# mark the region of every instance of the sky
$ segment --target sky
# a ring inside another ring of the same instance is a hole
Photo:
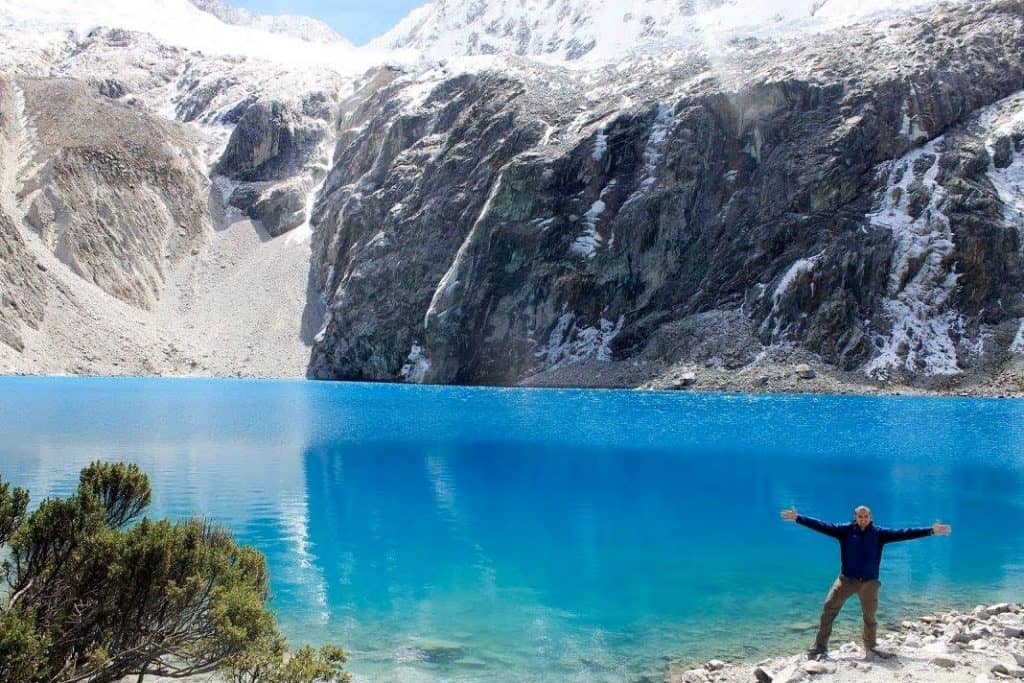
[[[245,8],[261,14],[281,14],[302,15],[317,18],[328,24],[340,35],[359,46],[382,34],[395,25],[413,9],[425,4],[430,0],[227,0],[227,4]]]

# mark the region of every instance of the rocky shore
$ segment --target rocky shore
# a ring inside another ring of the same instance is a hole
[[[721,660],[711,660],[696,668],[675,667],[667,679],[672,683],[783,683],[806,680],[815,683],[878,682],[901,681],[912,683],[950,683],[954,682],[989,683],[1002,680],[1024,679],[1024,605],[1017,603],[1003,603],[991,605],[980,605],[967,612],[951,611],[902,622],[898,631],[882,634],[878,648],[894,656],[885,659],[871,654],[866,658],[859,643],[832,644],[834,649],[824,660],[809,660],[803,652],[756,662],[727,663]]]

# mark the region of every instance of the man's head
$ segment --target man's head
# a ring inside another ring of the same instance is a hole
[[[872,523],[872,517],[870,508],[861,504],[860,506],[856,507],[854,511],[854,522],[863,530]]]

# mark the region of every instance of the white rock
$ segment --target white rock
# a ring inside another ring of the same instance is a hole
[[[683,683],[704,683],[709,680],[707,671],[702,668],[697,669],[693,669],[686,671],[682,674],[682,679]]]
[[[790,683],[801,680],[807,676],[807,673],[796,664],[794,663],[786,667],[773,677],[773,683]]]
[[[989,677],[985,674],[979,674],[975,679],[975,683],[990,683]]]
[[[903,643],[905,647],[914,648],[920,648],[923,644],[921,640],[915,636],[910,635],[906,638]]]
[[[1018,665],[1024,667],[1024,654],[1014,652],[1012,653],[1015,660]]]
[[[836,670],[836,664],[833,662],[811,661],[803,662],[802,669],[808,673],[815,674],[834,673]]]
[[[1019,667],[1008,666],[1000,663],[992,666],[992,668],[988,670],[997,676],[1009,678],[1024,678],[1024,670]]]
[[[705,669],[712,671],[717,671],[725,668],[726,664],[724,661],[716,659],[712,659],[705,664]]]
[[[864,672],[870,671],[872,669],[872,665],[868,663],[864,662],[858,662],[853,666],[858,670]]]

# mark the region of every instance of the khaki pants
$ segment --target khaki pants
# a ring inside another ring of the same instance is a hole
[[[876,617],[880,584],[879,580],[863,581],[840,575],[833,584],[825,601],[815,642],[816,648],[827,648],[832,629],[833,622],[844,604],[854,594],[858,595],[863,617],[863,640],[866,650],[876,647],[877,629]]]

